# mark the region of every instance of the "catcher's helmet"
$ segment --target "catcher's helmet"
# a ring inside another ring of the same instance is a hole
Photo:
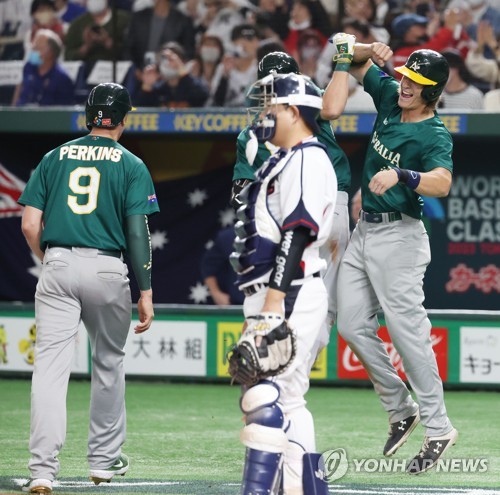
[[[278,74],[300,73],[299,67],[297,61],[287,53],[279,51],[275,51],[267,54],[260,61],[258,65],[258,78],[259,80],[275,71]]]
[[[128,112],[134,109],[131,104],[130,96],[128,91],[124,86],[114,83],[101,83],[92,89],[88,97],[86,104],[86,125],[89,130],[93,127],[111,128],[117,126],[123,119]]]
[[[413,52],[408,58],[404,66],[394,68],[394,70],[404,75],[413,81],[425,86],[422,91],[421,95],[424,100],[428,102],[432,102],[438,99],[444,89],[448,79],[449,73],[449,66],[447,61],[444,56],[434,50],[422,49]]]
[[[290,73],[288,74],[271,74],[256,82],[249,90],[249,98],[258,101],[258,106],[249,108],[249,112],[257,113],[258,117],[253,122],[253,129],[260,142],[271,140],[275,133],[276,120],[271,108],[279,104],[285,104],[297,106],[303,119],[315,134],[320,131],[316,120],[322,107],[322,97],[318,88],[314,85],[309,77],[300,74]]]

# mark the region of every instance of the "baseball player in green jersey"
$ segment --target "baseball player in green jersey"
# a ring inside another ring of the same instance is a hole
[[[338,327],[340,333],[363,364],[389,416],[390,430],[383,452],[387,457],[393,455],[421,421],[425,429],[425,438],[420,451],[407,465],[407,471],[414,475],[430,469],[457,440],[458,434],[448,418],[444,402],[443,390],[430,337],[431,324],[424,308],[423,278],[431,257],[428,236],[421,220],[423,201],[421,196],[442,197],[448,195],[452,181],[452,137],[434,110],[448,78],[449,68],[444,56],[432,50],[417,50],[410,55],[405,65],[394,69],[403,75],[401,83],[386,74],[370,60],[361,65],[352,65],[353,55],[357,49],[354,36],[338,33],[332,40],[337,49],[335,73],[324,97],[345,102],[347,98],[348,72],[353,74],[373,98],[378,114],[368,148],[362,175],[362,207],[359,220],[341,264],[339,276]],[[393,344],[401,356],[406,374],[417,399],[416,403],[392,364],[382,340],[377,336],[378,327],[377,312],[382,309]]]
[[[348,194],[351,182],[351,176],[349,163],[347,157],[338,144],[331,127],[329,120],[323,119],[321,113],[317,120],[319,132],[315,134],[319,142],[326,146],[326,150],[335,171],[338,183],[338,191],[335,212],[335,218],[329,242],[321,248],[321,256],[327,260],[327,269],[323,275],[323,279],[329,295],[328,322],[323,333],[322,346],[328,344],[329,332],[337,313],[336,291],[339,262],[346,248],[349,238]],[[250,125],[241,131],[237,139],[237,157],[233,175],[232,203],[235,208],[239,207],[238,193],[248,183],[255,180],[255,173],[274,152],[277,148],[268,142],[259,143],[256,138]],[[258,66],[258,80],[273,72],[279,74],[300,73],[299,67],[295,59],[284,52],[271,52],[261,59]]]
[[[34,493],[51,493],[53,482],[59,471],[58,455],[64,443],[66,430],[66,395],[77,331],[81,320],[85,325],[91,342],[92,360],[90,419],[87,454],[91,479],[97,484],[123,474],[129,469],[129,458],[121,452],[126,433],[124,355],[124,349],[131,321],[131,299],[127,266],[123,260],[123,253],[128,252],[140,290],[138,309],[140,322],[135,328],[136,334],[148,330],[154,317],[151,284],[151,253],[148,216],[159,211],[151,176],[144,163],[117,142],[123,133],[127,114],[132,108],[128,91],[121,84],[105,83],[97,86],[90,92],[86,106],[86,121],[90,134],[64,144],[46,154],[34,172],[19,200],[25,207],[22,220],[22,230],[31,249],[43,262],[42,272],[36,289],[35,306],[37,333],[32,383],[31,408],[30,463],[31,478],[23,487],[23,491]]]

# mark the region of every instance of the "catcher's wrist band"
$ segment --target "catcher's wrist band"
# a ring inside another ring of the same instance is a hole
[[[400,169],[398,166],[394,168],[398,176],[398,181],[404,184],[411,189],[415,190],[418,186],[420,182],[421,178],[421,173],[411,170],[404,169]]]

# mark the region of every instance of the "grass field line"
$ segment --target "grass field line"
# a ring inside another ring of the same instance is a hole
[[[363,486],[351,487],[346,485],[340,486],[329,486],[329,492],[334,494],[353,495],[368,495],[372,494],[383,495],[433,495],[437,494],[450,495],[500,495],[500,490],[491,489],[469,488],[462,488],[424,487],[368,486]]]
[[[331,494],[355,495],[448,495],[500,495],[500,489],[445,487],[421,487],[415,486],[411,487],[393,486],[363,485],[336,485],[328,487]],[[166,481],[138,480],[136,481],[121,481],[101,484],[101,487],[106,488],[106,492],[117,493],[125,490],[128,492],[135,492],[134,488],[140,493],[144,493],[144,488],[173,487],[181,487],[190,491],[195,490],[193,493],[200,493],[196,490],[204,483],[199,480],[187,481]],[[90,481],[80,480],[57,480],[53,485],[55,489],[59,488],[66,489],[75,489],[92,490],[96,488],[94,483]],[[213,489],[217,485],[224,488],[235,487],[239,487],[240,483],[220,482],[211,482]],[[26,478],[12,478],[13,485],[20,487],[26,482]]]

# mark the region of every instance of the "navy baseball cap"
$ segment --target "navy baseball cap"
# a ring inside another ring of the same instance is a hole
[[[429,19],[426,17],[411,13],[408,14],[402,14],[396,17],[392,22],[391,26],[393,35],[397,37],[402,38],[408,29],[414,25],[427,25]]]

